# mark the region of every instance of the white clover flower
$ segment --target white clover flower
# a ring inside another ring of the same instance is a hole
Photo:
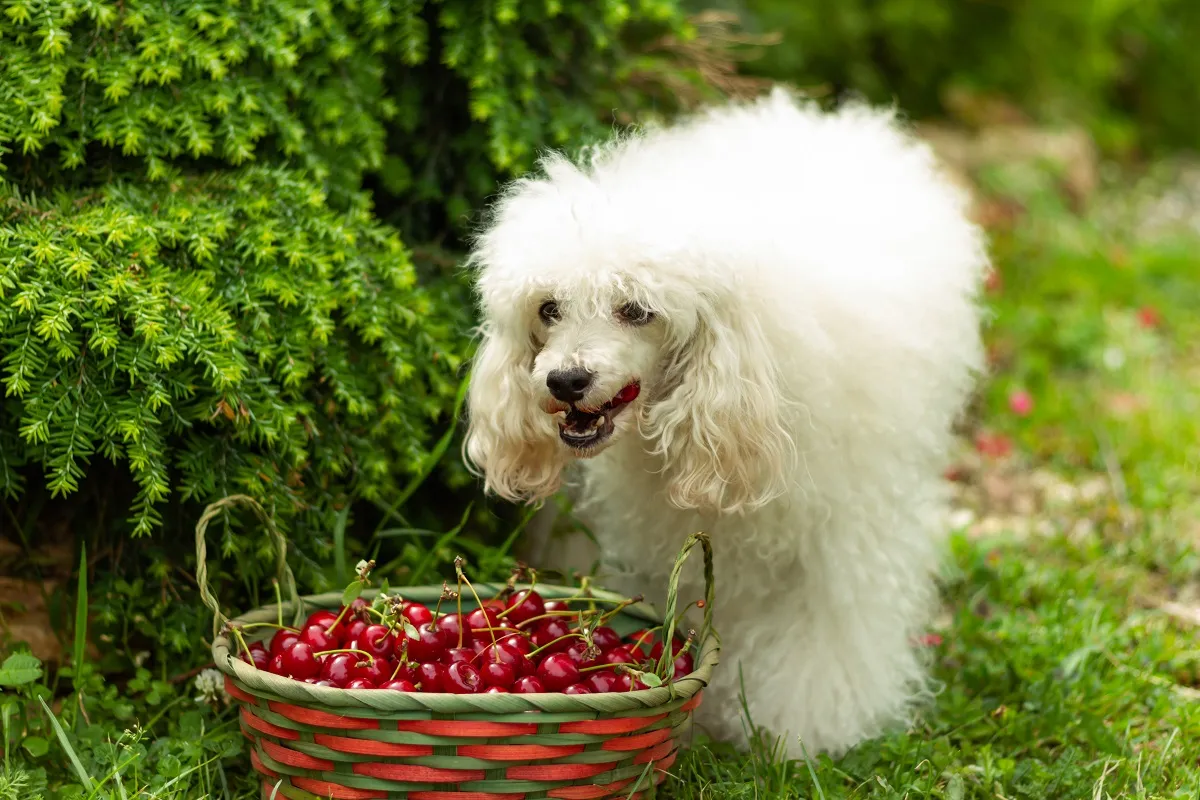
[[[212,668],[201,671],[194,680],[194,686],[199,695],[196,699],[197,704],[214,704],[218,702],[227,700],[222,674],[217,670]]]

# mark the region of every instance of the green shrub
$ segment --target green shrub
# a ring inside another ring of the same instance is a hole
[[[664,59],[637,55],[636,47],[686,30],[672,0],[389,2],[385,0],[194,0],[183,3],[16,0],[0,16],[0,348],[0,378],[5,388],[0,425],[0,495],[13,502],[31,479],[54,496],[71,495],[109,460],[137,481],[129,511],[114,509],[140,535],[160,525],[164,504],[206,502],[233,490],[257,495],[282,512],[310,515],[302,528],[329,531],[336,510],[353,498],[383,501],[422,467],[436,437],[449,426],[471,319],[469,301],[454,273],[454,248],[468,215],[501,179],[528,168],[540,147],[584,140],[610,130],[614,107],[635,114]],[[399,234],[426,254],[422,281]]]
[[[709,0],[699,5],[718,5],[738,11],[749,30],[782,32],[783,44],[769,49],[749,69],[773,77],[834,91],[854,91],[881,103],[896,100],[904,110],[920,116],[962,110],[954,95],[1001,95],[1042,119],[1085,123],[1104,145],[1120,150],[1132,147],[1195,147],[1194,109],[1200,101],[1200,51],[1194,45],[1200,33],[1200,5],[1190,0],[1118,0],[1102,3],[1053,0],[1019,3],[962,2],[945,0]]]

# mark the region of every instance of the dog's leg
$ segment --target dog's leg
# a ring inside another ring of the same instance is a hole
[[[922,658],[914,642],[935,607],[936,538],[913,519],[894,518],[888,530],[873,529],[866,518],[849,511],[844,518],[822,525],[799,554],[764,561],[751,552],[754,540],[742,544],[716,535],[718,573],[717,625],[723,641],[722,663],[697,720],[715,736],[747,742],[739,693],[743,689],[751,722],[772,737],[784,737],[787,753],[794,758],[825,752],[835,755],[898,724],[903,725],[926,690]]]

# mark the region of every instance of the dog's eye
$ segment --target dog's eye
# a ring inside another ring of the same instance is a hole
[[[560,320],[561,316],[558,305],[554,300],[546,300],[539,308],[538,313],[540,318],[544,323],[549,324],[554,321]]]
[[[619,307],[616,311],[617,316],[624,321],[630,324],[637,325],[643,325],[648,323],[654,319],[655,314],[638,303],[630,302]]]

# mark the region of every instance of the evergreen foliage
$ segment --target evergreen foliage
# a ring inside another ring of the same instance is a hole
[[[338,511],[357,498],[383,503],[426,464],[435,440],[450,424],[471,322],[470,304],[453,270],[453,252],[470,214],[501,180],[530,167],[538,149],[603,135],[614,125],[614,109],[631,116],[646,108],[658,75],[683,73],[647,44],[688,34],[673,0],[183,0],[12,0],[0,10],[0,497],[18,505],[34,490],[88,505],[109,491],[78,494],[98,468],[110,460],[137,484],[112,499],[125,530],[144,535],[159,528],[169,503],[201,504],[234,490],[258,496],[287,519],[299,541],[328,535]],[[440,256],[420,265],[400,237]]]

